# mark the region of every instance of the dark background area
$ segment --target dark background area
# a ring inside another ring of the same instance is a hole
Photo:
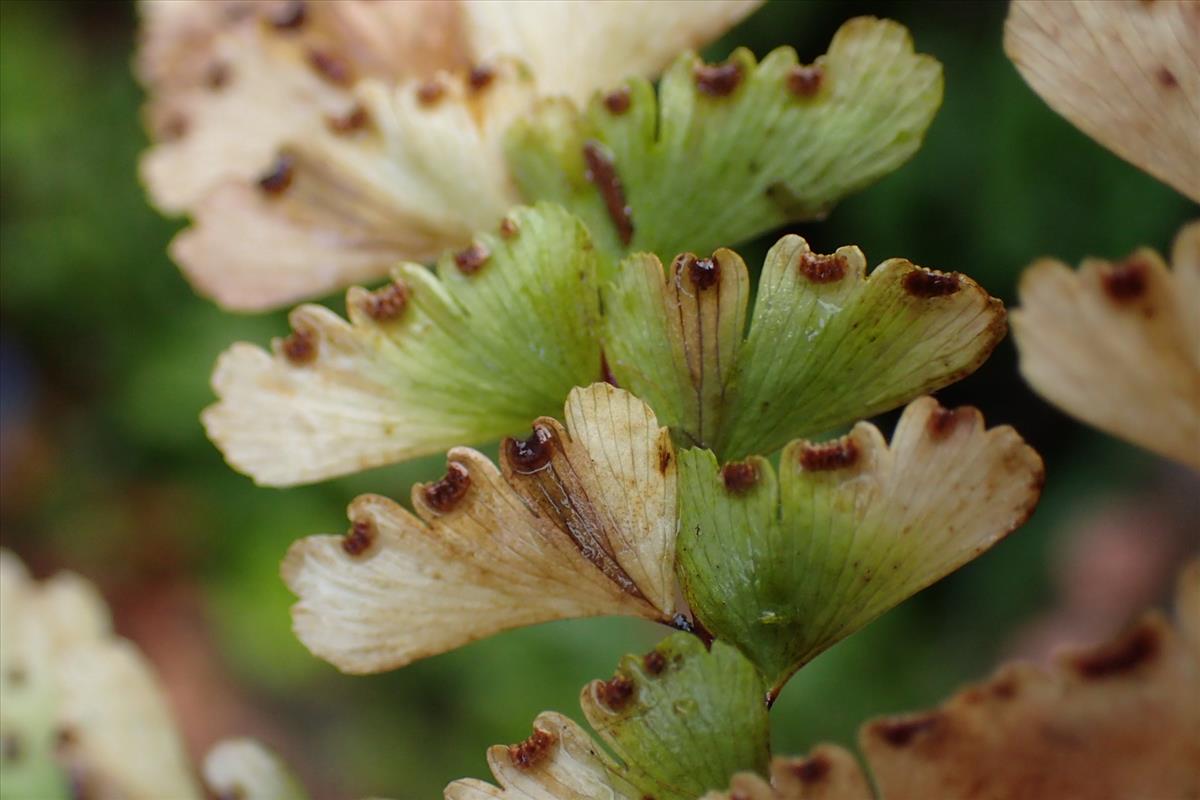
[[[312,657],[292,638],[278,562],[290,542],[301,536],[345,529],[344,505],[362,490],[407,500],[409,484],[440,475],[441,457],[300,489],[261,490],[227,468],[204,436],[197,415],[213,399],[207,377],[218,353],[235,340],[263,341],[286,330],[284,314],[243,316],[226,313],[194,294],[164,251],[180,221],[163,219],[147,205],[135,169],[146,140],[139,118],[140,92],[130,72],[137,20],[132,4],[0,1],[0,538],[41,576],[66,567],[94,579],[112,604],[118,630],[138,641],[161,671],[194,754],[226,735],[258,735],[287,755],[320,797],[430,797],[454,777],[486,775],[485,747],[524,738],[536,712],[552,708],[579,718],[577,695],[586,680],[609,675],[622,651],[646,649],[663,631],[625,619],[557,623],[507,634],[390,674],[351,679]],[[978,374],[938,394],[943,403],[980,406],[991,424],[1011,423],[1043,454],[1049,473],[1042,505],[1031,522],[984,557],[911,600],[813,662],[790,684],[773,712],[777,751],[798,752],[823,739],[852,744],[857,725],[869,716],[927,706],[1014,653],[1040,659],[1057,643],[1097,638],[1118,628],[1141,606],[1164,602],[1179,558],[1197,547],[1200,485],[1195,475],[1082,426],[1036,398],[1017,375],[1015,351],[1007,340]],[[946,100],[922,150],[909,165],[835,209],[827,222],[795,226],[819,252],[858,243],[873,264],[898,255],[930,268],[965,271],[1012,306],[1018,272],[1037,256],[1118,258],[1143,243],[1165,251],[1177,229],[1195,210],[1179,195],[1099,147],[1052,112],[1025,86],[1001,50],[1001,3],[774,2],[709,49],[714,59],[743,44],[759,55],[789,44],[807,61],[821,53],[840,22],[862,13],[895,18],[911,28],[919,51],[935,55],[946,67]],[[774,237],[739,249],[754,263]]]

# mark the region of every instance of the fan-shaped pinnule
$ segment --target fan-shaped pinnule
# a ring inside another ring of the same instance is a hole
[[[653,254],[633,255],[621,264],[618,278],[604,288],[603,336],[607,362],[617,382],[649,402],[680,444],[712,448],[722,460],[774,452],[796,436],[812,437],[882,412],[964,377],[982,364],[1005,334],[1004,306],[966,275],[925,269],[903,259],[889,259],[867,274],[865,257],[857,247],[845,246],[830,254],[814,253],[804,239],[788,234],[767,253],[747,334],[745,322],[751,289],[746,265],[737,254],[724,248],[703,259],[689,253],[677,257],[666,272]]]
[[[562,95],[576,102],[633,74],[654,78],[681,50],[704,46],[757,7],[757,0],[658,0],[638,3],[514,2],[463,0],[339,0],[333,3],[296,0],[148,0],[142,3],[143,26],[136,72],[149,92],[145,116],[153,144],[142,159],[142,177],[155,203],[169,214],[188,214],[196,222],[172,244],[172,254],[198,290],[235,310],[264,310],[386,275],[395,261],[430,261],[445,249],[466,247],[476,231],[495,226],[518,198],[500,143],[511,122],[527,114],[538,97]]]
[[[910,404],[899,419],[890,446],[876,427],[863,421],[844,437],[828,442],[792,441],[781,454],[778,474],[762,456],[721,465],[710,451],[694,449],[679,452],[680,507],[679,574],[686,598],[699,621],[719,638],[737,645],[763,672],[775,696],[797,668],[902,601],[983,553],[1029,517],[1039,497],[1044,475],[1041,459],[1010,426],[985,429],[981,414],[970,407],[946,409],[927,396]]]
[[[202,796],[190,770],[183,743],[151,666],[130,642],[114,635],[108,611],[94,586],[77,575],[64,572],[42,582],[33,580],[17,556],[0,549],[0,686],[3,692],[3,714],[0,718],[0,735],[4,750],[0,765],[4,797],[63,800],[80,795],[148,800],[166,795],[184,800]]]
[[[490,748],[488,762],[502,789],[471,779],[456,781],[446,788],[446,800],[512,799],[533,797],[557,800],[591,800],[597,797],[626,800],[654,797],[663,800],[691,800],[711,789],[724,786],[740,770],[764,770],[769,757],[767,711],[763,701],[764,685],[752,666],[733,648],[716,641],[710,651],[697,637],[679,632],[667,638],[645,655],[625,655],[611,679],[594,681],[583,690],[581,701],[586,719],[603,744],[595,742],[579,725],[560,715],[547,712],[537,718],[532,736],[520,744]]]
[[[440,653],[507,629],[565,618],[625,614],[670,624],[675,616],[674,544],[676,533],[675,457],[668,434],[644,403],[605,383],[570,393],[563,425],[548,417],[535,420],[530,438],[504,440],[499,470],[482,454],[464,447],[450,450],[445,478],[413,488],[415,516],[391,500],[373,495],[360,496],[350,506],[351,527],[345,536],[315,536],[295,543],[283,563],[283,578],[300,599],[293,609],[295,631],[307,648],[347,672],[377,672]]]
[[[1041,259],[1028,268],[1020,281],[1020,307],[1013,312],[1014,337],[1020,356],[1020,371],[1036,392],[1072,416],[1157,453],[1200,469],[1200,221],[1185,226],[1176,237],[1170,269],[1156,252],[1145,247],[1116,262],[1087,258],[1076,272],[1057,260]]]
[[[599,310],[595,255],[583,225],[562,209],[548,205],[512,210],[497,232],[477,234],[471,247],[442,256],[436,275],[416,263],[397,268],[392,283],[372,293],[354,287],[347,295],[348,322],[321,305],[304,305],[291,314],[293,334],[274,343],[272,354],[247,343],[236,344],[221,356],[212,379],[219,400],[202,414],[206,430],[232,466],[265,485],[282,486],[304,483],[441,451],[457,445],[488,442],[523,429],[534,416],[557,413],[570,390],[601,378],[597,333]]]
[[[682,55],[665,73],[656,92],[648,80],[634,78],[609,93],[597,93],[583,112],[570,103],[542,101],[531,116],[513,124],[508,147],[514,175],[525,197],[557,201],[581,216],[587,223],[611,270],[626,252],[651,252],[666,260],[682,252],[708,253],[722,246],[736,246],[789,222],[824,217],[839,200],[898,168],[916,153],[942,99],[942,66],[931,56],[915,53],[909,30],[894,21],[862,17],[845,22],[833,37],[827,53],[806,66],[790,47],[777,48],[758,63],[749,51],[739,48],[723,64],[705,64],[693,53]]]
[[[1200,6],[1190,0],[1113,0],[1109,2],[1088,2],[1084,0],[1013,0],[1004,30],[1004,49],[1026,82],[1049,106],[1103,146],[1194,200],[1200,200],[1200,85]]]

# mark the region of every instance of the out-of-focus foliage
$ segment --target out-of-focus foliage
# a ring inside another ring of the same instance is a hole
[[[580,685],[608,673],[617,653],[645,651],[663,632],[637,621],[614,619],[564,622],[507,634],[381,677],[346,678],[314,659],[292,637],[278,561],[294,538],[343,527],[345,503],[361,490],[405,498],[409,483],[441,475],[440,456],[303,490],[261,490],[226,467],[199,427],[198,412],[213,400],[207,377],[217,354],[235,339],[262,341],[286,331],[284,317],[227,315],[194,295],[164,252],[176,224],[151,211],[136,180],[136,156],[145,144],[138,118],[139,94],[129,71],[136,20],[130,4],[3,2],[0,24],[0,536],[41,576],[62,565],[96,579],[113,607],[118,632],[137,639],[162,674],[185,726],[193,757],[229,734],[259,735],[297,765],[316,796],[434,796],[452,777],[487,775],[484,753],[490,743],[521,740],[537,711],[574,711]],[[1163,249],[1192,210],[1182,197],[1102,149],[1042,104],[1001,53],[1002,3],[776,3],[754,15],[705,54],[715,60],[742,44],[761,57],[778,45],[792,45],[806,62],[820,53],[843,20],[860,13],[891,17],[911,28],[918,51],[937,57],[945,67],[946,99],[919,154],[905,167],[837,207],[826,222],[793,226],[820,253],[854,241],[876,261],[899,255],[931,268],[963,271],[1011,304],[1018,271],[1037,255],[1052,254],[1072,264],[1088,253],[1114,259],[1145,243]],[[1036,398],[1019,379],[1007,340],[979,372],[938,395],[944,405],[979,405],[991,425],[1013,424],[1047,460],[1048,483],[1034,520],[984,557],[825,653],[799,672],[772,712],[777,752],[802,752],[820,739],[851,744],[857,724],[870,716],[929,705],[995,662],[1014,630],[1056,599],[1050,569],[1072,515],[1124,498],[1143,528],[1152,509],[1163,531],[1198,516],[1196,479],[1064,417]],[[739,251],[756,265],[781,231]]]

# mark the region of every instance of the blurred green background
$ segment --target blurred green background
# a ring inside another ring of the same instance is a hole
[[[130,3],[0,2],[0,234],[0,419],[0,537],[41,575],[67,567],[95,579],[113,605],[118,629],[139,641],[160,669],[196,754],[224,735],[258,734],[287,755],[320,797],[433,797],[453,777],[486,775],[485,747],[522,738],[539,710],[556,709],[578,717],[578,690],[588,679],[609,675],[622,651],[646,649],[663,631],[626,620],[578,621],[518,631],[383,676],[348,678],[310,657],[292,637],[277,563],[290,542],[303,535],[344,530],[344,506],[359,491],[376,491],[407,501],[409,483],[441,474],[440,457],[293,491],[260,489],[227,468],[198,425],[197,414],[212,398],[207,375],[218,353],[236,339],[262,342],[285,330],[284,315],[240,316],[224,313],[194,294],[164,252],[179,224],[150,210],[135,175],[146,140],[139,119],[140,91],[130,75],[137,17]],[[1011,653],[1041,656],[1052,643],[1093,637],[1122,624],[1138,606],[1165,600],[1173,565],[1196,546],[1200,485],[1192,475],[1079,425],[1034,397],[1015,372],[1015,353],[1007,341],[979,373],[940,394],[943,403],[978,405],[992,424],[1012,423],[1045,455],[1049,476],[1041,508],[1030,523],[991,552],[819,658],[790,684],[773,712],[777,751],[798,752],[823,739],[852,744],[858,723],[872,715],[927,706]],[[856,242],[874,263],[899,255],[929,267],[966,271],[1011,305],[1018,270],[1039,255],[1120,257],[1142,243],[1166,249],[1177,228],[1197,210],[1172,191],[1108,153],[1047,109],[1023,83],[1001,52],[1002,3],[798,3],[774,2],[709,49],[715,58],[742,44],[761,55],[785,43],[811,61],[843,20],[866,13],[898,19],[912,29],[918,47],[946,65],[946,101],[922,151],[908,166],[837,208],[826,223],[796,226],[821,253]],[[768,242],[742,248],[752,263]]]

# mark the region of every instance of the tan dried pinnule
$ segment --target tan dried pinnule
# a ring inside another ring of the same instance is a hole
[[[137,73],[150,94],[145,113],[153,144],[142,162],[142,176],[156,205],[167,213],[192,215],[195,225],[177,237],[170,251],[197,288],[231,309],[263,309],[381,276],[399,259],[428,260],[445,248],[465,245],[473,231],[493,226],[517,199],[499,141],[511,121],[530,112],[537,97],[563,94],[578,102],[632,74],[654,75],[682,50],[707,43],[755,8],[758,0],[722,0],[697,4],[676,0],[649,3],[475,2],[469,0],[201,1],[146,0]]]
[[[183,746],[149,664],[129,642],[113,635],[106,607],[93,586],[77,576],[63,573],[41,583],[33,581],[20,561],[9,552],[0,550],[0,685],[3,697],[0,736],[3,743],[4,797],[65,797],[68,774],[77,796],[143,800],[200,798],[200,792],[190,773]]]
[[[628,614],[668,623],[674,617],[675,459],[668,432],[640,400],[605,383],[572,391],[566,404],[565,427],[549,417],[534,421],[532,438],[502,443],[500,471],[482,454],[464,447],[449,451],[447,475],[439,482],[414,487],[413,500],[419,519],[389,499],[362,495],[350,506],[351,528],[346,536],[317,536],[295,543],[282,566],[285,580],[301,599],[294,608],[295,631],[310,650],[348,672],[371,672],[396,667],[511,628],[570,617]]]
[[[1200,600],[1200,562],[1192,562],[1181,577],[1177,599],[1177,630],[1154,612],[1111,643],[1064,654],[1051,672],[1021,663],[1005,664],[988,681],[965,689],[933,712],[869,722],[860,733],[860,743],[875,779],[880,800],[976,799],[981,800],[1128,800],[1132,798],[1186,798],[1200,796]],[[735,793],[709,795],[711,800],[745,797],[751,800],[871,800],[867,782],[850,755],[840,748],[823,746],[805,761],[775,759],[771,785],[754,776],[737,776],[732,783]]]
[[[1021,307],[1011,314],[1014,335],[1021,358],[1021,372],[1038,393],[1073,416],[1158,453],[1200,469],[1200,221],[1186,225],[1176,238],[1170,270],[1157,253],[1144,247],[1116,264],[1089,258],[1076,273],[1060,262],[1048,259],[1035,262],[1023,275],[1020,286]]]
[[[711,792],[701,800],[874,800],[868,781],[853,755],[843,748],[831,745],[819,745],[807,758],[795,757],[777,757],[771,761],[769,782],[757,775],[745,773],[734,776],[730,783],[730,792]]]
[[[986,800],[1181,798],[1200,796],[1200,641],[1194,637],[1200,620],[1200,563],[1193,563],[1181,578],[1177,607],[1178,633],[1158,614],[1152,614],[1109,644],[1065,654],[1051,673],[1021,663],[1004,666],[987,682],[965,690],[929,714],[873,722],[862,731],[861,744],[887,800],[966,796],[975,787],[987,787],[977,796]]]
[[[498,745],[488,749],[487,758],[490,769],[502,788],[474,779],[458,780],[446,787],[444,797],[448,800],[593,800],[598,797],[607,800],[640,800],[641,794],[609,769],[590,736],[575,722],[557,713],[544,712],[535,719],[531,736],[523,742],[509,746]]]
[[[1005,27],[1004,48],[1026,81],[1056,111],[1113,152],[1195,200],[1200,202],[1200,3],[1191,0],[1013,0]]]

